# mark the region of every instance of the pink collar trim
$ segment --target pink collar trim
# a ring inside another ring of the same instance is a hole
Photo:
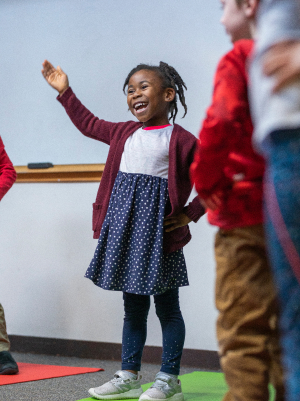
[[[168,125],[156,126],[152,126],[143,128],[143,130],[154,130],[161,129],[172,125],[170,124],[166,124]]]

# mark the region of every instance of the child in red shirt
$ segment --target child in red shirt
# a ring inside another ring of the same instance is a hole
[[[5,150],[3,142],[0,136],[0,201],[11,187],[12,186],[16,179],[16,173],[12,164]]]
[[[12,356],[9,351],[10,347],[10,343],[7,335],[5,317],[3,308],[0,303],[0,375],[5,374],[14,374],[18,372],[18,367]],[[16,173],[10,160],[4,148],[4,144],[0,136],[0,201],[7,192],[12,186],[16,179]]]
[[[221,364],[229,389],[223,400],[263,401],[269,399],[268,385],[271,380],[276,388],[277,400],[283,400],[282,370],[279,360],[280,355],[277,324],[278,309],[276,295],[266,254],[262,221],[262,181],[264,170],[264,160],[254,152],[251,143],[253,130],[248,101],[248,79],[246,69],[247,60],[252,49],[252,22],[256,11],[258,0],[221,0],[224,9],[222,21],[234,44],[233,49],[222,58],[218,66],[215,78],[212,104],[209,108],[200,133],[200,141],[191,171],[192,178],[203,204],[207,207],[209,222],[219,227],[215,243],[215,254],[217,266],[216,291],[216,305],[219,312],[217,331]]]

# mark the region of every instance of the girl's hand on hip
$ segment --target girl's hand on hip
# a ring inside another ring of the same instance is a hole
[[[61,96],[67,89],[68,89],[69,85],[68,77],[58,65],[57,70],[49,61],[45,60],[42,65],[43,65],[43,69],[41,71],[48,84],[58,91]]]
[[[181,213],[175,216],[165,218],[164,221],[165,232],[170,232],[176,229],[177,228],[187,225],[192,221],[184,212]]]

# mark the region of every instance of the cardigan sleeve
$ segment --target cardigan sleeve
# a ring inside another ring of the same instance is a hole
[[[193,200],[193,201],[188,204],[184,209],[184,213],[194,222],[197,223],[201,216],[202,216],[207,212],[200,202],[199,198],[197,195]]]
[[[4,148],[4,145],[0,136],[0,200],[1,200],[11,187],[15,181],[16,179],[16,173],[12,163],[9,158]]]
[[[218,66],[215,77],[213,97],[211,106],[209,107],[200,132],[198,144],[193,163],[191,167],[191,177],[200,196],[205,199],[218,190],[221,190],[231,183],[224,173],[224,168],[228,158],[229,153],[238,143],[245,127],[249,119],[246,114],[249,107],[247,99],[247,88],[246,75],[242,68],[242,61],[239,62],[240,55],[235,53],[235,49],[222,58]]]
[[[111,130],[115,123],[109,122],[98,118],[85,107],[79,100],[74,93],[70,86],[63,94],[62,96],[57,95],[57,100],[62,104],[71,120],[81,133],[86,136],[100,141],[105,143],[109,145],[111,140]]]

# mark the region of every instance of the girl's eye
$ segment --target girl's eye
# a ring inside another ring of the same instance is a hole
[[[128,90],[128,92],[126,93],[131,94],[135,92],[132,90]]]
[[[146,89],[148,86],[149,85],[144,85],[143,84],[142,89]]]

